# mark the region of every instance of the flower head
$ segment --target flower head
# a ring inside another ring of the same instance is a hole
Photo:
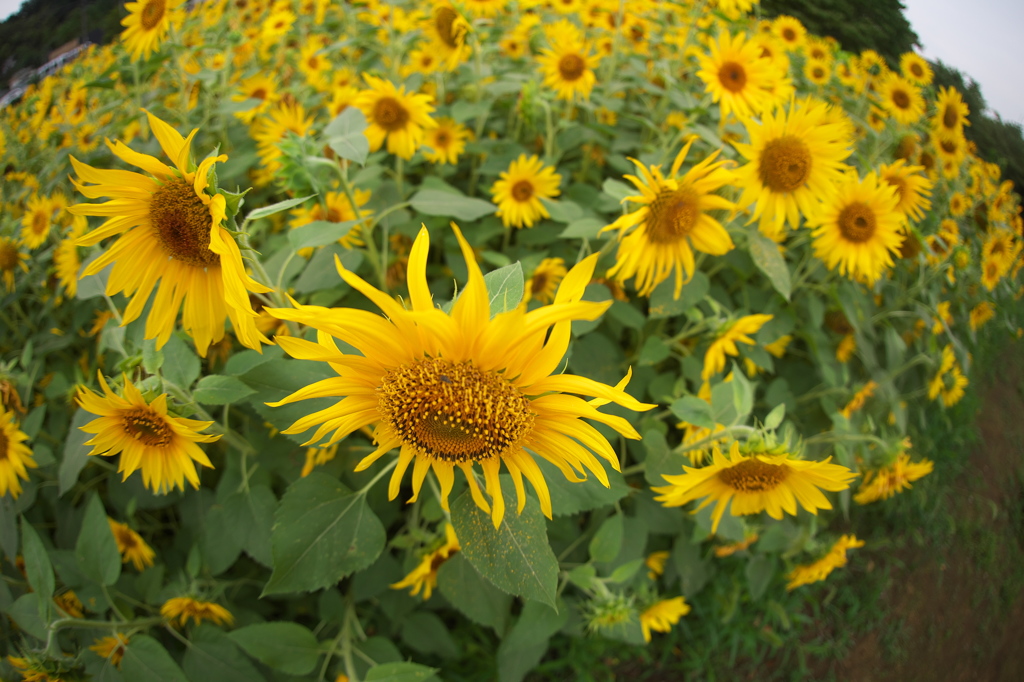
[[[358,95],[352,105],[363,111],[368,123],[365,134],[368,139],[370,151],[379,150],[386,139],[388,152],[408,161],[424,141],[424,131],[437,125],[430,115],[434,110],[431,95],[406,93],[404,86],[397,87],[387,80],[368,75],[363,76],[369,88]]]
[[[739,356],[737,341],[749,345],[755,345],[755,341],[749,336],[760,330],[762,326],[772,319],[773,315],[763,314],[756,314],[742,317],[724,328],[710,345],[705,354],[702,378],[705,382],[719,372],[724,370],[727,356]]]
[[[146,567],[154,565],[155,551],[146,543],[138,533],[127,525],[108,517],[108,521],[119,551],[122,557],[122,564],[131,561],[137,571],[143,571]]]
[[[786,589],[790,591],[800,586],[824,580],[837,568],[844,566],[847,562],[846,552],[850,549],[864,546],[864,542],[853,535],[844,535],[835,542],[828,552],[821,558],[811,564],[798,566],[787,576],[789,582]]]
[[[88,648],[93,651],[99,656],[110,661],[111,664],[119,668],[126,649],[130,641],[129,637],[121,633],[117,633],[113,636],[109,636],[98,639]]]
[[[498,205],[497,216],[501,217],[505,227],[531,227],[542,218],[548,218],[550,214],[541,201],[560,195],[559,185],[562,179],[553,167],[545,166],[539,157],[521,154],[517,160],[512,161],[507,171],[502,171],[491,190],[494,200]]]
[[[121,34],[121,39],[134,60],[147,59],[158,48],[165,38],[172,25],[179,22],[181,18],[180,6],[183,0],[141,0],[127,3],[124,8],[128,10],[128,14],[120,23],[126,28]]]
[[[650,606],[640,614],[640,622],[645,642],[651,642],[651,630],[662,633],[669,632],[673,626],[678,622],[680,618],[690,612],[691,608],[685,601],[683,596],[659,601]]]
[[[733,36],[725,30],[716,40],[709,43],[709,53],[697,55],[701,68],[696,74],[705,84],[705,91],[711,94],[714,102],[720,103],[722,120],[734,112],[741,120],[763,113],[775,105],[780,91],[791,87],[788,80],[772,60],[762,57],[758,44],[747,40],[742,32]]]
[[[868,470],[865,474],[857,493],[853,497],[855,502],[862,505],[868,504],[876,501],[888,499],[912,487],[911,483],[931,473],[934,467],[934,463],[926,458],[916,462],[911,462],[909,453],[901,450],[892,463],[881,468]]]
[[[200,601],[190,597],[178,597],[167,600],[161,607],[160,614],[173,625],[177,618],[177,627],[184,627],[190,618],[198,625],[204,620],[208,620],[218,625],[232,625],[234,621],[232,614],[225,608],[213,602]]]
[[[14,413],[0,406],[0,497],[9,494],[15,499],[22,493],[21,480],[28,480],[27,468],[36,468],[37,464],[33,458],[32,450],[24,443],[29,437],[18,428],[18,424],[14,420]]]
[[[443,544],[436,549],[425,554],[419,564],[407,575],[400,581],[391,585],[391,589],[400,589],[411,588],[410,594],[414,596],[423,592],[423,600],[429,600],[433,590],[437,584],[438,570],[443,563],[460,551],[460,546],[453,527],[450,523],[445,523],[445,538]]]

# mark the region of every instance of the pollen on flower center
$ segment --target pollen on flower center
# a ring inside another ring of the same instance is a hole
[[[792,192],[804,185],[810,174],[812,166],[812,156],[805,142],[797,137],[785,136],[768,142],[763,150],[758,170],[761,182],[773,192]]]
[[[519,202],[525,202],[529,200],[533,197],[534,191],[532,183],[526,180],[520,180],[514,184],[511,190],[512,197]]]
[[[773,490],[786,480],[790,469],[784,465],[777,465],[764,462],[759,459],[752,457],[719,472],[718,476],[721,481],[735,490],[745,492],[760,492]]]
[[[182,180],[168,182],[152,195],[149,211],[150,220],[157,232],[158,238],[168,254],[174,258],[193,266],[204,267],[219,263],[219,256],[209,249],[212,220],[209,209],[202,201],[189,183]]]
[[[893,102],[899,109],[908,109],[911,105],[911,100],[908,94],[902,90],[895,90],[891,96]]]
[[[458,38],[454,30],[454,25],[458,15],[451,7],[442,7],[437,10],[434,24],[441,41],[450,48],[455,48],[459,47]]]
[[[586,67],[586,63],[582,57],[577,54],[568,54],[561,57],[558,63],[558,69],[563,79],[567,81],[574,81],[579,79],[584,74]]]
[[[392,132],[404,129],[409,119],[409,112],[395,98],[389,97],[382,97],[375,104],[373,110],[373,118],[375,123],[389,132]]]
[[[868,205],[862,202],[852,202],[840,212],[838,223],[840,231],[845,239],[851,242],[860,243],[867,241],[872,237],[876,229],[876,221],[874,213]]]
[[[4,461],[8,459],[8,455],[9,441],[5,433],[0,429],[0,462]]]
[[[140,21],[144,29],[151,30],[158,26],[165,13],[165,0],[149,0],[142,9]]]
[[[945,128],[951,129],[955,129],[958,121],[959,120],[958,113],[952,105],[946,105],[942,120]]]
[[[447,462],[459,464],[482,461],[501,456],[515,447],[532,430],[535,416],[530,407],[530,400],[498,373],[480,370],[470,361],[456,363],[443,358],[427,358],[398,367],[385,374],[378,390],[378,403],[383,422],[391,427],[405,444],[430,457]]]
[[[736,62],[729,61],[724,63],[719,69],[718,76],[723,87],[733,93],[741,92],[744,88],[747,82],[747,76],[743,65]]]
[[[47,229],[47,216],[41,212],[37,212],[33,215],[32,224],[32,231],[37,234],[41,234]]]
[[[121,420],[125,433],[148,447],[165,447],[172,441],[172,433],[165,420],[159,415],[148,409],[134,408],[122,414]]]
[[[18,263],[18,254],[16,246],[12,243],[0,243],[0,270],[6,271],[10,271],[14,269]]]
[[[651,242],[658,244],[674,243],[689,235],[696,225],[700,216],[699,196],[692,188],[682,188],[677,190],[663,189],[649,206],[648,237]]]

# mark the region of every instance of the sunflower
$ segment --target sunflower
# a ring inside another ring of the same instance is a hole
[[[533,227],[534,223],[551,215],[540,200],[554,197],[560,194],[559,186],[562,178],[552,166],[545,166],[538,156],[533,155],[529,157],[522,153],[517,160],[512,161],[507,171],[502,171],[491,189],[492,197],[499,207],[495,214],[501,218],[505,227]]]
[[[709,44],[709,53],[697,55],[701,68],[697,74],[705,84],[705,92],[711,94],[713,101],[720,104],[723,119],[734,113],[742,119],[757,115],[774,106],[776,99],[773,91],[787,80],[770,59],[761,58],[761,50],[757,43],[747,40],[742,32],[732,36],[726,30],[714,41]]]
[[[798,566],[786,576],[788,580],[787,591],[791,591],[801,586],[825,580],[835,569],[847,565],[847,550],[864,546],[864,541],[858,539],[853,535],[844,535],[835,542],[826,555],[811,564]]]
[[[922,57],[913,52],[908,52],[901,55],[900,60],[900,70],[904,78],[913,83],[922,87],[931,84],[934,76],[932,69],[929,63]]]
[[[965,394],[965,389],[969,382],[967,378],[963,373],[957,360],[951,345],[947,344],[943,349],[938,371],[929,384],[928,393],[929,399],[934,400],[940,399],[945,407],[950,407],[956,404]]]
[[[64,288],[69,297],[75,297],[77,290],[78,274],[81,268],[81,263],[76,242],[79,237],[87,231],[88,227],[87,219],[82,216],[74,216],[72,228],[54,249],[53,260],[58,281]]]
[[[33,458],[32,450],[23,442],[29,439],[27,435],[18,428],[18,424],[14,420],[14,413],[0,406],[0,496],[5,496],[9,493],[13,499],[17,499],[23,491],[20,480],[28,480],[28,474],[26,468],[36,468],[37,464]]]
[[[18,247],[18,242],[12,239],[6,237],[0,236],[0,273],[9,292],[14,290],[15,282],[15,273],[18,268],[27,273],[28,269],[26,262],[29,258],[28,254],[20,251]]]
[[[212,464],[197,444],[216,441],[220,436],[199,433],[214,423],[172,416],[168,411],[167,397],[164,393],[149,403],[125,375],[122,398],[116,395],[110,388],[103,376],[99,374],[99,380],[105,395],[101,396],[85,387],[80,387],[77,396],[79,405],[87,411],[100,417],[81,427],[84,432],[96,435],[84,444],[94,446],[89,455],[112,456],[122,452],[118,469],[124,480],[135,471],[141,469],[144,485],[155,493],[166,493],[176,487],[183,490],[185,478],[196,488],[200,485],[194,462],[212,468]]]
[[[901,232],[904,217],[897,209],[899,201],[894,187],[878,180],[875,173],[871,172],[861,180],[851,175],[839,188],[837,194],[825,203],[819,214],[807,223],[813,228],[812,236],[815,255],[826,263],[830,270],[839,270],[840,274],[873,285],[893,263],[892,254],[898,254],[904,237]]]
[[[446,0],[436,0],[431,16],[422,23],[423,30],[429,41],[427,50],[437,56],[443,63],[447,71],[452,71],[461,63],[467,61],[471,54],[471,48],[465,41],[471,29],[470,23]]]
[[[931,206],[930,196],[933,183],[923,175],[924,168],[920,166],[907,165],[903,159],[899,159],[893,163],[881,166],[878,171],[879,179],[895,187],[898,200],[897,209],[906,217],[908,221],[919,222],[924,219],[925,213]]]
[[[620,217],[603,230],[620,230],[616,263],[608,274],[621,283],[635,275],[638,294],[648,296],[675,271],[674,298],[680,297],[683,284],[690,281],[696,269],[693,250],[713,255],[722,255],[730,251],[734,245],[727,231],[710,212],[716,210],[734,210],[735,204],[714,192],[734,181],[734,175],[718,157],[718,150],[679,177],[679,173],[693,142],[692,138],[677,155],[666,178],[657,165],[646,168],[634,159],[641,177],[625,175],[641,193],[622,200],[640,204],[640,208]]]
[[[819,509],[832,509],[832,505],[819,489],[834,491],[846,490],[856,474],[843,466],[831,463],[831,458],[818,462],[791,459],[789,453],[773,454],[751,453],[749,457],[741,453],[739,442],[733,441],[728,458],[714,446],[712,464],[699,469],[683,466],[684,475],[662,475],[670,485],[651,489],[660,495],[654,498],[667,507],[681,506],[700,498],[704,498],[694,513],[714,502],[712,533],[716,531],[727,506],[733,516],[748,515],[767,511],[771,518],[781,521],[784,512],[796,516],[798,503],[807,511],[816,515]]]
[[[739,352],[736,343],[741,342],[748,345],[755,345],[755,341],[749,336],[760,330],[763,325],[772,319],[773,315],[763,314],[756,314],[743,317],[733,322],[723,329],[709,346],[705,354],[701,380],[707,381],[716,374],[724,370],[727,356],[738,356]]]
[[[102,658],[107,659],[114,666],[119,668],[126,649],[130,642],[130,638],[124,634],[119,632],[112,636],[104,637],[94,641],[94,644],[88,648]]]
[[[167,619],[173,625],[176,618],[178,627],[184,627],[190,618],[198,625],[204,620],[208,620],[219,625],[232,625],[234,621],[232,614],[225,608],[213,602],[200,601],[190,597],[178,597],[167,600],[161,607],[160,615]]]
[[[941,301],[936,307],[936,314],[933,318],[932,334],[937,335],[941,334],[948,328],[952,328],[954,321],[953,317],[950,311],[951,301]]]
[[[147,112],[150,124],[166,155],[175,161],[176,169],[117,142],[110,146],[116,156],[151,173],[156,178],[121,170],[100,170],[71,158],[79,179],[73,183],[86,198],[114,197],[105,204],[78,204],[67,209],[75,215],[109,217],[105,224],[78,239],[79,246],[91,246],[110,236],[121,234],[115,243],[83,271],[83,276],[95,274],[113,263],[106,289],[108,295],[124,292],[131,300],[124,313],[122,324],[127,325],[141,314],[155,287],[156,295],[146,323],[145,339],[156,338],[158,350],[169,339],[182,306],[182,327],[193,337],[198,353],[204,357],[208,346],[224,337],[224,319],[229,318],[240,342],[255,350],[268,341],[256,328],[249,293],[270,291],[246,274],[238,246],[223,226],[227,206],[223,195],[206,193],[215,162],[227,160],[227,156],[207,156],[196,169],[189,161],[189,148],[196,129],[185,139],[166,123]]]
[[[432,151],[424,151],[424,158],[432,163],[441,164],[457,164],[459,155],[464,152],[466,141],[472,137],[471,131],[464,125],[446,117],[437,119],[437,126],[429,130],[424,141],[424,146],[429,147]]]
[[[805,64],[803,72],[808,81],[814,85],[823,86],[829,83],[831,79],[832,73],[830,64],[826,62],[814,61],[808,60]]]
[[[599,420],[630,439],[640,437],[625,419],[599,412],[594,405],[568,393],[594,395],[600,404],[610,401],[632,410],[651,409],[622,391],[626,379],[615,387],[567,374],[553,375],[568,347],[571,319],[596,319],[611,304],[579,301],[596,265],[597,253],[581,261],[566,276],[552,304],[527,313],[518,307],[491,318],[487,290],[471,247],[453,224],[469,273],[469,282],[447,315],[434,305],[424,277],[430,239],[426,227],[420,230],[409,257],[408,277],[411,311],[339,265],[341,277],[382,309],[387,318],[356,309],[331,309],[302,305],[295,309],[269,309],[270,314],[320,329],[318,344],[287,336],[277,341],[293,358],[327,360],[340,375],[301,389],[273,406],[313,397],[346,396],[335,405],[300,419],[284,433],[301,433],[319,424],[308,445],[329,434],[328,445],[363,427],[376,424],[373,434],[378,447],[355,467],[360,472],[394,448],[401,448],[389,487],[389,499],[397,497],[405,471],[413,463],[413,501],[417,498],[427,472],[432,468],[441,485],[441,505],[447,510],[456,466],[465,474],[473,500],[499,525],[506,509],[498,478],[503,462],[517,487],[519,512],[527,502],[521,479],[524,474],[538,494],[542,511],[551,518],[551,496],[534,456],[549,460],[573,481],[582,480],[574,471],[589,470],[606,486],[608,477],[592,450],[617,468],[619,460],[603,435],[581,418]],[[474,470],[477,463],[482,467],[491,503],[484,500]],[[360,350],[362,356],[339,352],[332,336]]]
[[[339,445],[340,444],[336,443],[325,448],[315,447],[306,448],[305,461],[300,476],[305,477],[312,473],[315,467],[324,465],[336,458]]]
[[[736,170],[736,184],[744,190],[737,206],[744,207],[755,204],[750,221],[760,219],[759,229],[768,236],[781,240],[786,222],[793,230],[799,227],[801,213],[806,220],[817,213],[819,202],[835,196],[837,182],[843,177],[844,161],[851,153],[852,141],[845,125],[830,120],[828,105],[810,100],[792,102],[788,113],[765,114],[759,123],[753,120],[746,122],[750,144],[734,144],[738,152],[750,162]]]
[[[57,207],[50,197],[42,196],[34,193],[28,200],[22,220],[21,241],[28,249],[35,249],[42,245],[49,234],[52,224],[52,216]]]
[[[577,95],[584,100],[588,100],[596,79],[594,72],[600,60],[600,55],[592,53],[590,46],[583,40],[567,39],[555,40],[550,47],[542,49],[538,59],[543,77],[543,85],[554,90],[557,99],[573,101]]]
[[[259,73],[238,82],[236,94],[232,95],[232,101],[239,102],[256,101],[252,108],[240,111],[236,111],[234,115],[245,123],[251,123],[256,116],[265,112],[277,102],[280,98],[277,91],[277,84],[274,79],[261,73]]]
[[[772,31],[775,35],[788,50],[793,51],[803,48],[806,44],[807,38],[807,31],[799,19],[786,15],[780,15],[772,21],[771,27]]]
[[[645,560],[644,565],[649,569],[648,578],[654,580],[659,576],[663,575],[665,571],[665,567],[671,553],[666,550],[664,551],[656,551],[649,554]]]
[[[651,605],[640,614],[640,622],[645,642],[651,642],[651,630],[667,634],[680,618],[690,612],[691,608],[681,596],[659,601]]]
[[[339,223],[357,220],[357,215],[345,193],[333,191],[323,195],[323,203],[316,202],[310,208],[302,207],[292,210],[289,226],[295,229],[317,222]],[[362,246],[361,231],[373,212],[363,207],[371,199],[371,192],[367,190],[355,189],[352,194],[359,212],[358,218],[363,219],[364,223],[352,225],[348,233],[339,239],[338,243],[346,250]],[[301,256],[306,257],[312,254],[313,248],[299,250]]]
[[[869,380],[862,388],[858,390],[850,400],[839,412],[848,420],[852,414],[862,409],[868,398],[873,397],[878,385],[874,380]]]
[[[121,34],[121,39],[133,60],[147,59],[160,45],[165,38],[171,26],[180,22],[181,16],[180,6],[183,0],[141,0],[137,2],[129,2],[124,5],[129,14],[121,20],[121,25],[126,28]]]
[[[931,473],[934,467],[934,463],[926,458],[916,462],[911,462],[909,454],[902,450],[890,465],[877,469],[873,469],[866,472],[857,493],[853,496],[853,500],[860,505],[865,505],[876,501],[888,499],[899,493],[911,488],[911,483]]]
[[[451,523],[445,523],[445,539],[441,546],[423,556],[421,562],[407,575],[400,581],[391,585],[391,589],[401,589],[410,588],[410,594],[416,596],[422,591],[422,597],[424,601],[429,600],[434,589],[437,585],[438,570],[445,562],[460,551],[460,545]]]
[[[925,101],[918,87],[906,79],[896,74],[890,74],[877,85],[877,92],[878,100],[883,109],[898,123],[905,126],[913,125],[921,119],[925,112]]]
[[[265,114],[259,117],[251,127],[250,134],[257,144],[257,152],[264,170],[271,176],[283,167],[280,160],[282,153],[278,145],[290,133],[303,138],[311,132],[313,124],[313,117],[308,115],[304,107],[292,97],[286,96]]]
[[[968,157],[968,143],[962,131],[950,133],[943,130],[936,130],[932,132],[931,140],[940,161],[944,163],[949,162],[955,171],[952,177],[956,177],[959,172],[960,165]]]
[[[568,271],[565,266],[565,261],[561,258],[545,258],[535,269],[525,287],[523,303],[534,300],[547,305],[553,301],[558,287]]]
[[[936,113],[932,123],[934,129],[949,134],[961,134],[964,125],[970,125],[968,118],[970,112],[959,91],[952,87],[940,87],[936,99]]]
[[[961,217],[967,212],[968,200],[962,192],[955,192],[950,196],[949,203],[949,208],[950,214],[954,217]]]
[[[365,134],[369,141],[370,151],[378,151],[387,138],[387,151],[407,160],[411,158],[423,141],[424,131],[438,125],[429,115],[435,109],[431,106],[432,96],[423,94],[406,94],[404,86],[397,88],[390,81],[364,74],[364,78],[369,88],[358,95],[352,105],[362,110],[368,122]]]
[[[141,572],[147,567],[154,565],[155,552],[142,538],[138,533],[127,525],[108,517],[108,521],[111,531],[114,536],[118,549],[122,557],[122,564],[131,561],[136,570]]]

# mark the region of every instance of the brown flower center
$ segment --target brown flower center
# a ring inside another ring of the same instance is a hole
[[[794,136],[785,136],[768,142],[762,151],[758,171],[762,184],[772,191],[782,193],[792,192],[804,186],[811,172],[813,159],[810,150],[804,141]]]
[[[787,27],[781,32],[781,36],[785,42],[790,43],[795,43],[798,39],[797,34],[795,30]]]
[[[520,180],[513,185],[511,192],[513,199],[520,203],[528,202],[534,195],[534,188],[532,183],[527,180]]]
[[[942,121],[944,127],[950,130],[954,130],[959,122],[958,109],[951,104],[947,104],[944,110]]]
[[[5,432],[0,428],[0,462],[6,461],[9,457],[8,451],[9,447],[9,441]]]
[[[13,271],[18,263],[18,253],[16,245],[12,242],[4,242],[0,244],[0,271]]]
[[[924,71],[921,65],[917,63],[912,63],[908,69],[915,78],[923,78],[925,75]]]
[[[402,105],[399,101],[392,97],[381,97],[374,106],[373,113],[373,119],[375,123],[389,132],[393,132],[404,129],[409,119],[409,112]]]
[[[265,88],[260,87],[256,89],[250,94],[250,98],[265,100],[268,94]]]
[[[892,91],[891,98],[894,105],[901,110],[909,109],[911,105],[911,99],[909,95],[906,91],[899,89]]]
[[[461,33],[455,29],[455,23],[458,18],[457,12],[450,7],[442,6],[436,11],[435,15],[434,26],[441,41],[447,46],[452,49],[458,48],[461,43]]]
[[[696,191],[687,186],[676,190],[663,189],[649,206],[648,229],[647,234],[651,242],[657,244],[669,244],[677,242],[689,235],[696,226],[701,214],[699,196]]]
[[[856,201],[844,207],[839,216],[838,223],[841,234],[847,241],[855,243],[862,243],[869,240],[876,231],[876,220],[874,212],[868,205],[862,202]]]
[[[137,546],[136,536],[129,528],[119,527],[117,531],[117,539],[122,547],[122,552],[126,552],[135,549]]]
[[[140,407],[135,407],[122,413],[121,417],[123,429],[126,434],[148,447],[165,448],[172,442],[173,433],[164,417],[148,408]]]
[[[148,31],[152,30],[158,26],[163,18],[165,13],[165,0],[148,0],[144,6],[141,13],[140,20],[142,27]]]
[[[957,152],[959,145],[955,139],[942,139],[939,145],[944,152],[951,155]]]
[[[762,461],[756,457],[752,457],[721,471],[717,475],[719,479],[728,486],[739,492],[755,493],[774,490],[787,479],[790,470],[788,466],[771,464]]]
[[[535,297],[541,293],[546,289],[549,280],[549,276],[547,272],[536,272],[531,279],[531,294]]]
[[[33,215],[31,227],[32,232],[38,235],[42,234],[49,228],[49,222],[47,214],[41,211],[36,211]]]
[[[448,147],[451,143],[451,139],[447,131],[442,131],[437,132],[434,136],[434,141],[435,145],[443,149]]]
[[[535,416],[528,398],[497,372],[480,370],[470,361],[456,363],[443,358],[426,358],[393,369],[384,375],[378,394],[378,407],[384,423],[391,427],[404,444],[433,459],[456,464],[486,460],[502,456],[514,449],[532,430]]]
[[[150,205],[150,220],[165,251],[172,257],[195,267],[207,267],[219,263],[219,256],[209,249],[212,220],[209,209],[197,195],[192,185],[182,180],[172,180],[153,193]]]
[[[743,90],[747,82],[747,78],[745,70],[741,64],[729,61],[723,64],[720,68],[718,74],[721,85],[730,92],[737,93]]]
[[[558,63],[558,70],[563,80],[568,81],[576,81],[582,77],[586,69],[586,62],[579,54],[568,54],[561,57]]]

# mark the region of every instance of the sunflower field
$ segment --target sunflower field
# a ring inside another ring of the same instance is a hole
[[[113,45],[94,46],[0,113],[0,601],[4,679],[40,681],[521,680],[541,662],[588,641],[700,651],[722,646],[743,654],[779,644],[852,553],[870,551],[856,536],[864,505],[885,505],[936,466],[912,444],[928,417],[963,397],[979,327],[993,325],[1016,338],[1023,227],[1018,194],[963,138],[970,114],[957,90],[932,87],[930,64],[912,52],[890,65],[872,51],[852,55],[788,17],[761,21],[756,0],[216,0],[127,2],[122,35]],[[744,623],[756,638],[729,638]]]

